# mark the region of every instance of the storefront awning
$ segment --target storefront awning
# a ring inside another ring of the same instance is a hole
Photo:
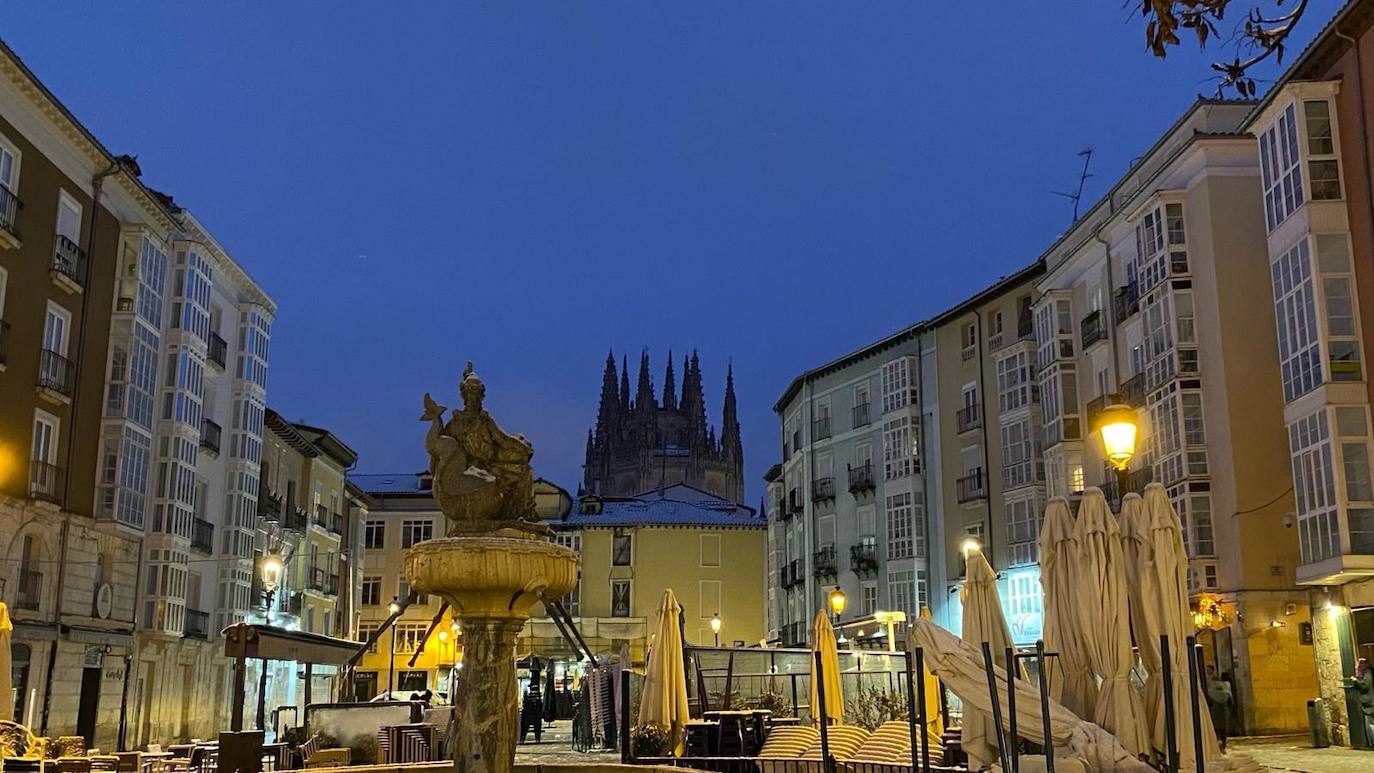
[[[289,661],[304,663],[332,665],[345,665],[361,646],[361,642],[334,638],[318,634],[289,630],[267,625],[242,623],[226,628],[221,632],[225,642],[225,655],[232,658],[243,656],[248,658]],[[247,636],[246,652],[239,637],[240,628]]]

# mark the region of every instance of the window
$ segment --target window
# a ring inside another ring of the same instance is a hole
[[[961,358],[966,361],[973,359],[976,354],[977,346],[977,332],[974,323],[967,323],[961,327]]]
[[[904,492],[886,496],[887,547],[889,559],[911,558],[914,553],[912,506],[912,493]]]
[[[433,520],[425,520],[406,520],[402,522],[401,548],[409,548],[417,543],[433,539]]]
[[[1038,563],[1038,541],[1040,526],[1040,509],[1035,499],[1021,499],[1006,502],[1007,520],[1007,537],[1011,566],[1023,566]]]
[[[1295,109],[1293,105],[1289,105],[1274,124],[1260,135],[1261,168],[1268,230],[1272,231],[1304,202],[1301,168],[1299,162]]]
[[[861,588],[861,602],[862,614],[865,616],[871,616],[877,611],[878,595],[878,589],[876,584],[866,583]]]
[[[888,572],[888,594],[891,610],[896,611],[901,611],[905,613],[908,621],[913,621],[916,617],[919,610],[916,605],[916,590],[915,573],[911,571]]]
[[[1271,276],[1275,298],[1281,375],[1286,402],[1291,402],[1316,387],[1322,379],[1313,282],[1308,241],[1303,239],[1291,249],[1274,260],[1271,267]]]
[[[1028,405],[1031,401],[1032,364],[1030,354],[1023,350],[999,359],[996,363],[996,373],[1000,413],[1005,413]]]
[[[616,579],[611,581],[611,617],[630,617],[632,609],[631,596],[631,580]]]
[[[884,413],[891,412],[915,403],[916,387],[912,372],[912,357],[902,357],[884,364],[882,372],[882,397]]]
[[[853,393],[852,425],[857,428],[871,423],[870,408],[870,397],[869,384],[865,382],[855,386]]]
[[[403,574],[397,579],[397,590],[396,599],[398,603],[403,603],[412,591],[411,587]],[[415,598],[411,603],[412,606],[424,606],[429,603],[427,595],[423,594],[417,592]]]
[[[38,409],[35,414],[33,434],[31,460],[51,465],[56,463],[59,440],[59,418]]]
[[[1338,505],[1330,431],[1327,414],[1323,408],[1294,422],[1288,429],[1293,472],[1294,495],[1298,518],[1301,559],[1304,564],[1317,562],[1340,554],[1340,531],[1337,512]]]
[[[407,654],[415,652],[425,640],[425,635],[428,629],[428,623],[396,622],[393,627],[394,635],[394,651],[398,654]]]
[[[47,305],[43,338],[43,349],[54,352],[60,356],[65,357],[67,353],[71,321],[71,314],[67,309],[50,301]]]
[[[1025,417],[1000,427],[1002,450],[1002,472],[1003,486],[1008,489],[1026,485],[1039,480],[1042,474],[1039,455],[1035,453],[1033,436],[1030,417]]]
[[[991,316],[990,326],[992,335],[998,335],[1002,333],[1004,328],[1003,317],[1003,313],[1000,311],[994,311]]]
[[[82,214],[82,206],[70,195],[63,191],[59,191],[58,212],[55,233],[69,240],[79,246]]]
[[[381,576],[368,576],[363,578],[361,589],[360,602],[362,605],[377,606],[381,604]]]
[[[571,549],[580,555],[581,549],[581,532],[575,532],[561,531],[555,533],[554,538],[555,544]]]
[[[364,530],[364,547],[367,549],[382,549],[385,545],[385,522],[378,520],[370,520],[365,523]]]
[[[1330,104],[1325,100],[1312,100],[1303,102],[1306,135],[1307,163],[1312,200],[1335,200],[1341,197],[1338,163],[1336,156],[1330,108]]]
[[[1043,597],[1041,587],[1036,573],[1024,571],[1010,575],[1007,584],[1008,591],[1006,603],[1008,621],[1014,631],[1021,630],[1028,620],[1038,619],[1042,615]]]
[[[1328,376],[1331,381],[1359,381],[1362,377],[1361,350],[1351,270],[1349,244],[1344,233],[1314,235],[1316,267],[1321,277],[1321,297],[1325,323]]]
[[[0,136],[0,183],[10,192],[15,194],[18,190],[18,186],[21,155],[15,146],[2,136]]]
[[[911,427],[912,421],[909,417],[905,416],[883,422],[883,446],[885,479],[891,480],[912,475],[917,470],[916,449]]]
[[[633,542],[632,535],[629,531],[617,528],[613,533],[612,554],[612,566],[631,566],[633,561]]]

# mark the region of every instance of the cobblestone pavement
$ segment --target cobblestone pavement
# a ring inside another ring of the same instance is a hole
[[[560,721],[544,728],[540,743],[534,743],[532,735],[528,736],[527,743],[517,745],[516,764],[616,763],[620,761],[619,753],[614,751],[582,753],[572,750],[571,721]]]
[[[1231,738],[1228,750],[1247,755],[1259,764],[1276,771],[1295,771],[1301,773],[1368,773],[1374,770],[1374,751],[1357,750],[1346,747],[1312,748],[1306,735]]]

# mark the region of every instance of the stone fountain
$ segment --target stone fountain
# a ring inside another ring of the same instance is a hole
[[[440,595],[451,606],[462,630],[463,660],[452,687],[456,734],[454,768],[461,773],[510,773],[514,769],[519,697],[515,668],[515,643],[533,605],[543,597],[558,599],[576,587],[577,555],[573,550],[551,543],[549,528],[538,521],[533,493],[532,446],[523,436],[505,433],[482,407],[486,389],[468,362],[458,388],[464,406],[444,422],[446,408],[425,394],[422,421],[431,422],[426,438],[435,499],[448,520],[447,536],[417,544],[406,553],[405,570],[410,586],[420,592]]]

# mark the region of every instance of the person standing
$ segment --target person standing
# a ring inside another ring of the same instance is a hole
[[[1374,672],[1366,658],[1359,658],[1349,685],[1358,694],[1359,716],[1363,722],[1363,726],[1366,743],[1374,748]]]
[[[1230,728],[1231,705],[1233,701],[1233,694],[1231,685],[1223,676],[1219,675],[1214,665],[1206,665],[1206,694],[1210,714],[1221,750],[1225,751]]]

